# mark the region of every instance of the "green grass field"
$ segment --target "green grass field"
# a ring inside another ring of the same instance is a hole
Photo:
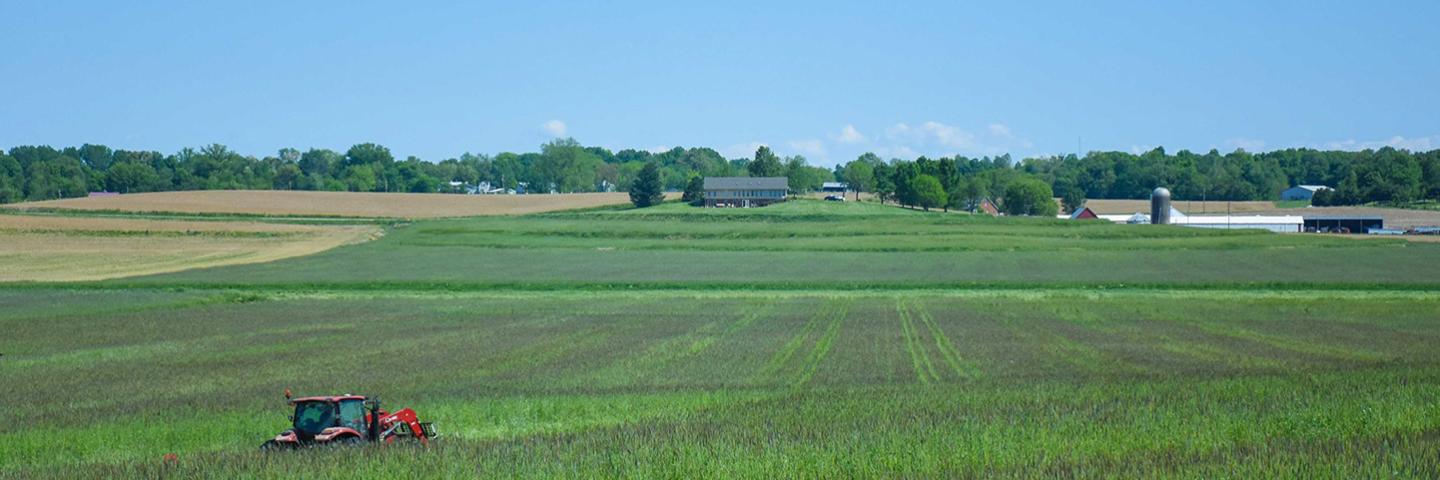
[[[1435,478],[1440,472],[1440,292],[1436,288],[1437,245],[914,212],[876,205],[794,202],[765,209],[708,211],[671,204],[648,210],[606,209],[516,217],[443,220],[396,225],[380,240],[279,262],[90,283],[0,286],[0,379],[0,477],[668,477],[1144,477]],[[390,447],[261,454],[257,444],[285,427],[284,391],[380,394],[390,406],[413,406],[446,436],[430,448]]]

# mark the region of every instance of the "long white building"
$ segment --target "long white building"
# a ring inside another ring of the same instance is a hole
[[[1230,229],[1261,229],[1279,233],[1299,233],[1304,231],[1304,218],[1300,216],[1218,215],[1189,216],[1172,208],[1170,214],[1170,223],[1174,225],[1201,228]],[[1143,213],[1124,215],[1097,215],[1099,218],[1122,224],[1150,224],[1150,215]]]

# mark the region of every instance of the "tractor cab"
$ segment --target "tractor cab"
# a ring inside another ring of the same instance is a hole
[[[358,444],[364,442],[377,442],[392,443],[398,438],[413,438],[424,444],[436,437],[432,423],[420,423],[415,412],[408,407],[392,413],[381,409],[379,400],[357,395],[342,395],[338,396],[314,396],[289,399],[288,403],[292,406],[291,428],[262,444],[262,449],[275,449],[324,444]]]
[[[327,430],[340,428],[355,432],[358,436],[367,429],[366,398],[359,396],[342,396],[340,397],[308,397],[291,400],[294,410],[292,417],[293,431],[300,437],[310,439],[325,434]],[[382,410],[381,415],[385,414]]]

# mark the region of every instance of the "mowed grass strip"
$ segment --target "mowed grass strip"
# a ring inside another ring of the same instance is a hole
[[[29,313],[0,317],[0,327],[11,333],[0,368],[12,387],[0,392],[0,476],[143,476],[174,472],[268,477],[292,473],[385,476],[401,472],[512,477],[701,475],[770,476],[784,472],[821,476],[1082,476],[1090,472],[1153,477],[1224,472],[1337,472],[1365,477],[1384,472],[1434,472],[1434,436],[1440,429],[1440,353],[1434,349],[1438,299],[1352,296],[1224,297],[1211,292],[1203,309],[1177,294],[951,296],[918,292],[907,296],[721,295],[568,293],[482,296],[255,297],[213,292],[150,292],[126,305],[106,306],[133,293],[29,289],[0,294],[0,301]],[[254,446],[285,425],[281,389],[301,393],[380,393],[391,406],[413,406],[449,436],[434,448],[261,456]],[[1258,333],[1280,344],[1209,333],[1212,325]],[[896,375],[890,359],[911,356],[903,366],[910,375]],[[180,454],[180,466],[161,467],[164,453]],[[54,311],[24,307],[28,302],[61,303]],[[1383,360],[1335,352],[1386,352]],[[1306,330],[1337,332],[1330,341]],[[1186,351],[1215,351],[1224,355],[1191,356]],[[1290,328],[1300,318],[1311,328]]]

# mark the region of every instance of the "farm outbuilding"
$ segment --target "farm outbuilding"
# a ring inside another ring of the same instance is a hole
[[[1075,220],[1090,219],[1101,219],[1101,216],[1098,215],[1088,207],[1083,207],[1076,210],[1068,215],[1057,215],[1058,218]]]
[[[1303,217],[1297,216],[1260,216],[1256,215],[1236,216],[1222,216],[1188,216],[1174,217],[1170,218],[1170,224],[1189,227],[1223,229],[1258,229],[1267,230],[1278,233],[1302,233]]]
[[[843,193],[848,191],[848,184],[841,182],[823,182],[821,190],[822,192],[831,193]]]
[[[1352,216],[1306,216],[1303,222],[1305,232],[1333,233],[1365,233],[1371,230],[1384,229],[1384,219],[1380,217]]]
[[[784,177],[705,177],[704,182],[704,206],[709,207],[759,207],[786,200],[788,191],[788,179]]]
[[[1321,185],[1298,185],[1281,192],[1281,200],[1290,201],[1307,201],[1312,200],[1317,191],[1330,189],[1330,187]]]
[[[1256,215],[1234,216],[1217,215],[1211,216],[1189,216],[1172,207],[1169,211],[1169,224],[1173,225],[1198,228],[1227,229],[1260,229],[1280,233],[1298,233],[1303,231],[1304,218],[1299,216],[1262,216]],[[1151,215],[1143,213],[1136,213],[1131,215],[1097,215],[1098,218],[1121,224],[1151,224]]]

